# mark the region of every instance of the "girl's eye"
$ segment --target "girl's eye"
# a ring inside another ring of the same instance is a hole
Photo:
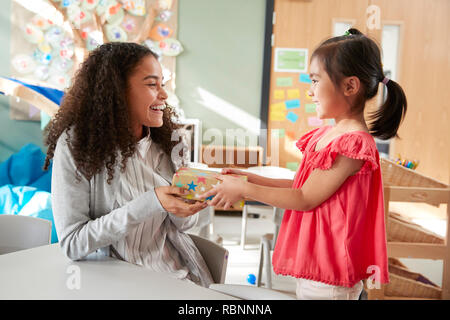
[[[311,80],[313,84],[316,84],[318,81],[319,80]]]
[[[152,83],[154,84],[147,84],[147,86],[152,86],[150,87],[156,86],[156,83]]]

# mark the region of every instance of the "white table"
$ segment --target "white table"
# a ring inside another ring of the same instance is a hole
[[[245,250],[248,213],[252,213],[263,214],[267,212],[272,212],[275,228],[274,233],[276,237],[283,216],[284,210],[277,208],[269,206],[263,203],[258,203],[246,202],[242,213],[241,234],[240,247]],[[256,174],[267,178],[280,179],[287,179],[294,180],[296,172],[290,170],[290,169],[272,166],[256,166],[242,170],[244,171]]]
[[[236,300],[232,297],[185,281],[175,279],[165,274],[159,273],[122,261],[113,258],[100,255],[90,256],[88,260],[80,261],[73,261],[65,257],[58,244],[54,244],[2,255],[0,255],[0,300],[13,299],[75,299],[97,299],[104,300],[127,299],[184,300]]]

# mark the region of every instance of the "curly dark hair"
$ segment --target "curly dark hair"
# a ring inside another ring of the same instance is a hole
[[[121,161],[120,170],[124,171],[127,160],[136,151],[137,140],[130,127],[126,95],[127,80],[141,60],[148,55],[159,57],[146,47],[135,43],[116,42],[103,44],[91,52],[76,73],[72,84],[64,95],[60,108],[55,116],[45,129],[44,133],[45,137],[44,144],[48,146],[47,154],[43,170],[47,170],[53,157],[58,139],[65,130],[69,136],[69,129],[73,128],[73,137],[68,136],[67,140],[77,168],[77,180],[80,172],[89,180],[96,174],[106,167],[108,175],[108,184],[112,180],[119,151],[121,155]],[[173,131],[181,127],[174,122],[177,116],[172,107],[167,106],[164,110],[162,127],[154,128],[143,128],[150,131],[152,140],[161,146],[165,153],[170,157],[172,150],[179,141],[171,141]]]

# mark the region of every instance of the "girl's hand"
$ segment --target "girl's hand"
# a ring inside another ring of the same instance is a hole
[[[185,195],[189,193],[187,189],[177,187],[169,186],[164,186],[155,188],[155,192],[163,208],[167,211],[179,217],[186,217],[190,216],[207,207],[207,203],[202,202],[198,202],[191,204],[187,203],[178,197]]]
[[[221,172],[223,176],[224,175],[229,174],[233,174],[246,176],[249,174],[245,172],[244,171],[232,168],[223,168]]]
[[[207,192],[201,195],[199,195],[199,199],[205,199],[209,197],[214,196],[212,200],[207,201],[207,204],[211,206],[215,206],[223,208],[226,210],[232,207],[233,204],[243,199],[244,197],[244,189],[247,182],[243,181],[239,178],[227,175],[222,175],[216,178],[222,182],[217,185]]]

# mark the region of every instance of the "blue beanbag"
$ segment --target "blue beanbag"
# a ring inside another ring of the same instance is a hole
[[[52,226],[51,243],[55,243],[58,242],[56,231],[54,223],[51,205],[51,193],[44,191],[39,191],[36,187],[22,186],[13,186],[9,184],[4,186],[0,187],[0,214],[9,214],[30,216],[52,221]]]
[[[52,230],[51,243],[59,242],[58,241],[54,224],[51,203],[51,165],[47,171],[42,170],[45,158],[44,154],[39,147],[33,144],[27,144],[5,161],[0,164],[0,214],[10,214],[25,215],[45,219],[52,222]]]
[[[0,186],[8,184],[16,186],[31,186],[44,191],[51,192],[51,165],[47,171],[42,170],[45,158],[45,155],[37,145],[31,144],[27,144],[16,153],[12,155],[5,161],[0,164]]]

